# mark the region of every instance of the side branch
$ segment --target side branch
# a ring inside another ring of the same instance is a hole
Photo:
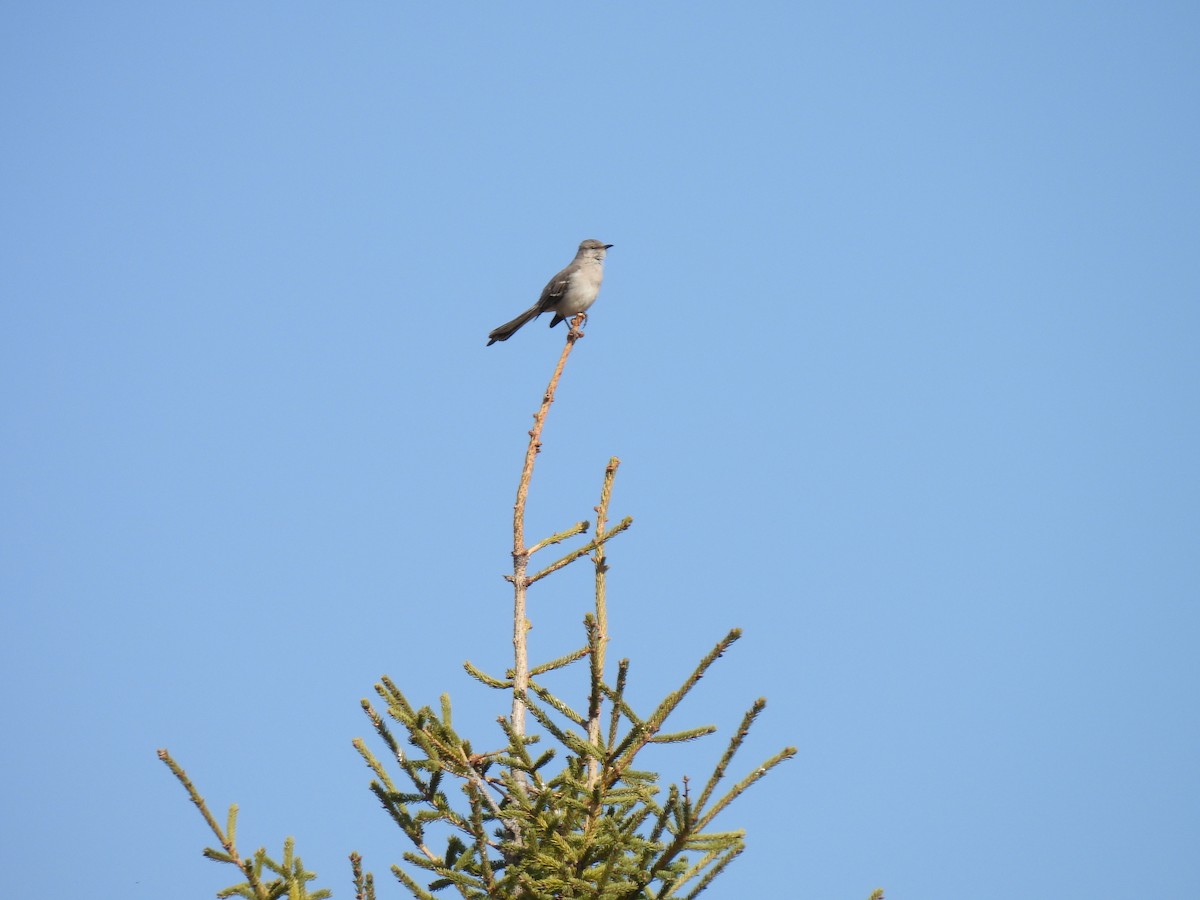
[[[192,802],[199,810],[225,852],[222,854],[207,848],[203,855],[218,862],[227,862],[236,866],[246,878],[246,886],[256,900],[269,900],[271,889],[260,878],[261,859],[266,851],[260,850],[254,859],[244,859],[239,855],[236,845],[236,827],[238,808],[236,804],[231,804],[225,830],[221,828],[209,810],[205,801],[185,772],[165,748],[157,750],[157,755],[186,790]],[[285,857],[289,851],[285,844]]]
[[[232,841],[227,839],[224,833],[209,810],[206,803],[184,771],[170,755],[166,748],[157,750],[158,758],[166,764],[172,773],[188,793],[189,798],[198,809],[224,849],[234,858],[236,864],[240,867],[241,863],[234,850]]]
[[[587,544],[570,552],[533,575],[528,577],[527,584],[532,584],[599,548],[632,525],[633,521],[632,517],[626,517],[614,528],[602,536],[597,537]]]
[[[584,520],[565,530],[550,536],[540,541],[528,548],[527,553],[530,556],[547,546],[558,543],[578,534],[586,533],[591,524],[588,521]]]

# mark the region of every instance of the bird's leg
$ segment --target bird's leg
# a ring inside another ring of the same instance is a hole
[[[569,322],[570,328],[573,335],[578,338],[583,336],[583,326],[586,322],[588,318],[586,312],[580,312]]]

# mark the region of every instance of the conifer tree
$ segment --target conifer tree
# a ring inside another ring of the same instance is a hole
[[[528,545],[525,534],[525,511],[544,426],[564,368],[581,334],[582,315],[576,317],[533,422],[514,505],[512,560],[514,665],[501,676],[487,674],[467,661],[464,669],[481,685],[510,694],[511,715],[499,717],[497,734],[482,752],[454,728],[450,696],[442,694],[437,708],[415,705],[386,675],[375,687],[376,698],[361,705],[376,735],[378,751],[361,738],[352,742],[373,775],[369,789],[412,847],[390,871],[415,898],[566,900],[689,900],[698,896],[746,848],[743,830],[716,830],[713,820],[748,788],[797,751],[787,746],[729,784],[728,769],[766,703],[762,698],[750,705],[709,777],[694,786],[688,777],[662,788],[658,774],[638,767],[639,754],[651,744],[678,744],[713,734],[715,726],[681,727],[669,719],[707,671],[741,635],[736,628],[721,637],[690,673],[650,710],[635,710],[626,697],[631,661],[620,659],[610,677],[605,653],[609,637],[606,588],[607,544],[633,524],[628,516],[610,527],[609,506],[619,461],[612,457],[604,470],[594,530],[586,520]],[[236,843],[237,805],[232,806],[223,830],[183,770],[164,749],[158,752],[203,815],[221,846],[204,850],[206,857],[238,867],[244,880],[216,894],[258,900],[322,900],[329,890],[307,891],[316,875],[306,870],[288,838],[279,862],[260,849],[249,857],[240,856]],[[550,660],[530,665],[528,649],[530,587],[584,558],[592,563],[595,587],[592,608],[584,615],[581,644]],[[543,676],[571,667],[581,672],[583,702],[575,704],[548,689]],[[357,900],[375,900],[375,881],[355,852],[349,857]],[[591,538],[538,569],[532,566],[535,554],[590,531]]]

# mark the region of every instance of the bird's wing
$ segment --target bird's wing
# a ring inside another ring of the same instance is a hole
[[[544,311],[552,309],[563,296],[569,284],[571,273],[569,266],[555,275],[545,287],[538,301],[539,308]]]

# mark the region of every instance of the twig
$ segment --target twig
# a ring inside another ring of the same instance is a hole
[[[231,806],[226,830],[222,830],[209,810],[205,801],[185,772],[164,748],[157,751],[158,758],[165,763],[172,773],[186,790],[192,802],[199,810],[225,852],[227,860],[242,870],[255,896],[264,899],[268,896],[267,888],[257,876],[254,860],[241,858],[236,848],[235,839],[237,804]],[[219,859],[219,855],[213,855],[209,858]]]
[[[527,578],[527,584],[535,583],[543,578],[595,550],[630,527],[633,522],[632,517],[626,517],[614,528],[606,534],[597,537],[587,544],[569,552],[559,559]]]

